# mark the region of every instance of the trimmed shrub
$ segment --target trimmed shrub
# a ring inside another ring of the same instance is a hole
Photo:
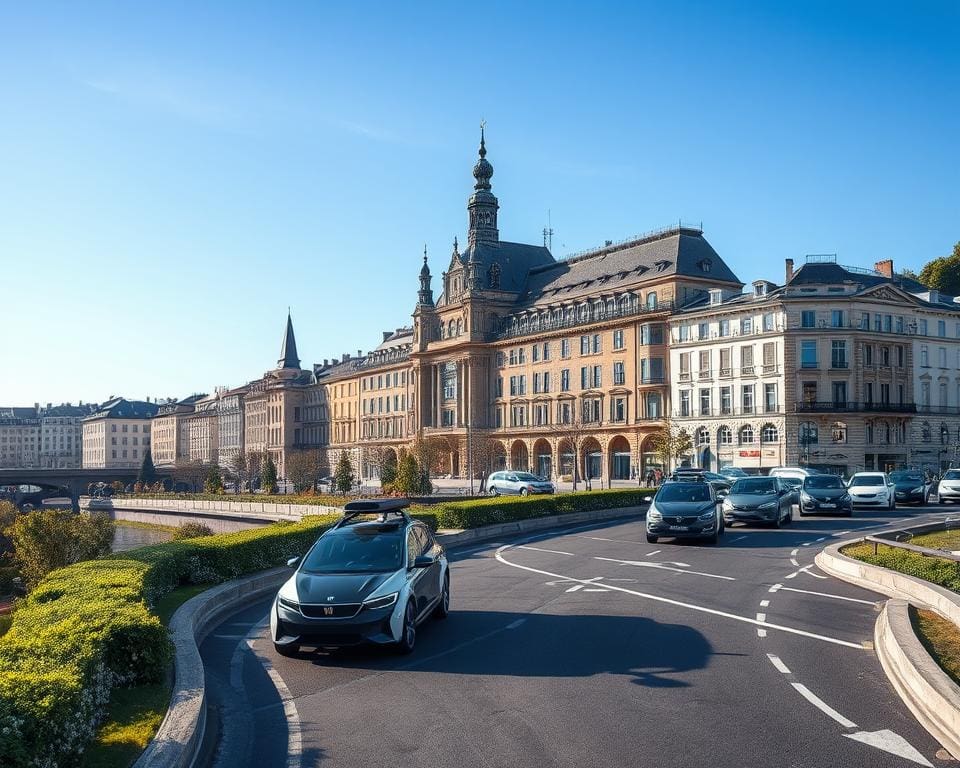
[[[180,540],[198,538],[212,535],[213,531],[205,524],[196,522],[190,522],[182,524],[175,529],[172,535],[172,540]]]
[[[644,503],[642,498],[654,492],[640,488],[590,491],[556,495],[540,495],[524,497],[495,497],[437,504],[429,508],[435,514],[438,528],[463,529],[553,515],[617,508],[637,507]]]
[[[158,681],[166,669],[171,653],[167,630],[149,608],[159,597],[183,583],[215,583],[279,565],[293,555],[301,555],[338,516],[315,516],[296,523],[279,524],[222,535],[165,543],[72,565],[50,573],[17,608],[9,631],[0,640],[0,765],[11,768],[74,765],[93,735],[113,686]]]
[[[860,542],[843,547],[840,551],[845,555],[872,564],[898,571],[942,586],[960,593],[960,563],[931,556],[926,556],[906,550],[878,544],[876,555],[873,551],[874,545],[868,542]]]

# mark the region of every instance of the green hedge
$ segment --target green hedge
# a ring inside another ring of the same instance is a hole
[[[495,497],[437,504],[428,508],[436,517],[437,527],[447,529],[464,529],[554,515],[617,508],[637,507],[644,503],[642,499],[655,491],[639,488],[635,489],[613,489],[553,495],[539,495],[523,497]]]
[[[92,737],[113,686],[160,680],[171,656],[167,630],[149,609],[159,597],[181,584],[220,582],[282,564],[291,556],[301,555],[338,516],[316,516],[297,523],[281,523],[240,532],[161,544],[70,566],[49,574],[17,609],[10,630],[0,638],[0,766],[73,766]]]
[[[843,547],[840,551],[849,557],[914,576],[960,593],[960,563],[935,557],[930,557],[902,549],[882,545],[878,545],[877,554],[873,552],[874,544],[863,542]]]

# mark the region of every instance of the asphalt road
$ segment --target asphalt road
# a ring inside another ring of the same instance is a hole
[[[880,596],[824,576],[812,562],[817,550],[827,543],[908,520],[958,513],[949,506],[882,512],[858,510],[853,519],[798,517],[784,530],[729,527],[720,547],[645,541],[642,520],[570,529],[451,553],[452,612],[448,619],[421,625],[414,654],[404,657],[379,650],[326,653],[307,651],[292,660],[275,655],[267,634],[268,600],[243,611],[220,626],[201,646],[211,698],[206,763],[211,766],[390,768],[405,765],[466,768],[496,766],[773,766],[800,767],[949,765],[937,743],[918,724],[890,686],[871,646]]]

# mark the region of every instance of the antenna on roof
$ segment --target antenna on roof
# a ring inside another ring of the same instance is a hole
[[[551,224],[551,212],[548,208],[548,225],[543,230],[543,239],[544,247],[552,251],[552,237],[554,233]]]

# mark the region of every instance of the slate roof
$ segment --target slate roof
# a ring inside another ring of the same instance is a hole
[[[36,419],[38,416],[37,410],[33,407],[0,407],[0,419]]]
[[[676,275],[727,282],[740,287],[742,283],[697,229],[679,228],[667,232],[616,245],[612,245],[574,258],[533,269],[529,275],[520,301],[524,307],[546,305],[597,292],[598,288],[614,291],[620,286],[633,285],[639,277],[666,277]]]
[[[519,294],[524,290],[529,272],[537,267],[549,267],[557,263],[547,247],[503,241],[496,243],[481,241],[466,248],[461,254],[461,261],[465,264],[473,258],[479,261],[479,278],[483,290],[488,290],[488,271],[494,263],[498,264],[500,271],[499,290]],[[438,307],[446,303],[446,296],[442,293],[437,301]]]
[[[804,264],[796,271],[788,284],[790,286],[803,286],[852,284],[858,286],[858,292],[862,292],[883,284],[891,284],[911,294],[919,304],[932,308],[949,311],[960,311],[960,306],[953,297],[946,294],[939,294],[939,300],[932,302],[918,294],[929,295],[930,289],[916,279],[896,273],[892,279],[872,270],[848,267],[831,262],[809,262]]]
[[[278,363],[278,368],[285,369],[300,369],[300,360],[298,356],[294,332],[290,313],[288,311],[288,315],[284,338]]]
[[[158,403],[150,403],[143,401],[128,400],[124,398],[115,398],[99,406],[98,410],[84,419],[86,420],[100,418],[115,418],[146,419],[154,417],[158,411],[159,407]]]

